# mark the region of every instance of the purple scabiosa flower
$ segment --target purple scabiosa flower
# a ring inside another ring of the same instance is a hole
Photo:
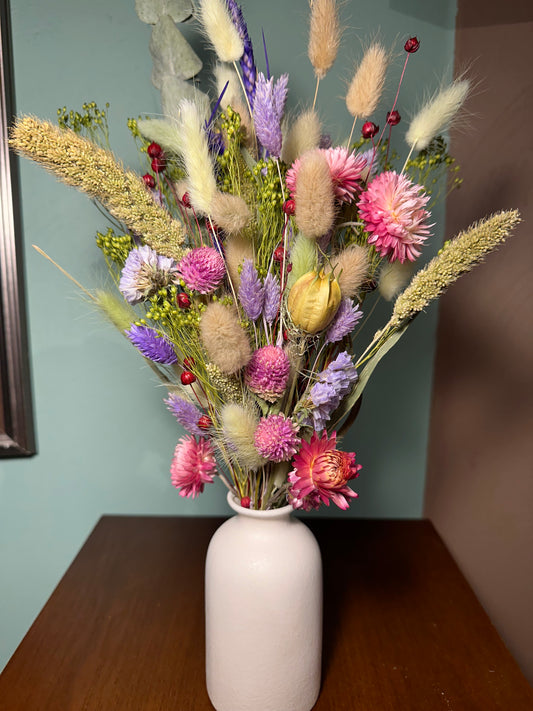
[[[140,302],[159,290],[172,284],[176,279],[177,267],[174,261],[170,258],[159,255],[146,244],[130,251],[123,267],[119,284],[119,289],[128,303],[135,304]]]
[[[256,89],[257,72],[254,57],[252,44],[249,36],[247,26],[245,22],[241,7],[233,0],[226,0],[226,4],[231,15],[234,24],[243,43],[244,49],[243,55],[239,60],[242,72],[243,83],[250,107],[253,111]]]
[[[176,363],[178,359],[176,355],[172,344],[164,335],[160,335],[156,330],[146,326],[132,324],[130,329],[125,331],[126,336],[137,348],[143,356],[155,362],[167,365]]]
[[[267,323],[272,324],[279,311],[280,301],[280,286],[278,278],[270,272],[268,272],[264,280],[264,297],[263,314]]]
[[[198,436],[202,436],[206,433],[198,426],[198,422],[203,414],[199,410],[193,403],[182,398],[173,393],[169,393],[169,397],[164,401],[168,409],[176,418],[180,425],[190,433]]]
[[[263,147],[274,157],[279,157],[281,152],[282,140],[281,122],[283,115],[288,89],[288,74],[282,75],[275,83],[273,78],[267,80],[263,74],[259,72],[256,84],[256,92],[253,117],[257,136]]]
[[[245,368],[245,383],[250,390],[268,402],[275,402],[283,393],[287,384],[290,368],[289,358],[281,347],[270,345],[255,350]]]
[[[265,291],[251,259],[245,259],[240,277],[240,284],[238,294],[240,302],[247,317],[254,321],[258,319],[263,309]]]
[[[179,263],[178,268],[178,273],[190,290],[198,291],[199,293],[206,294],[215,290],[223,279],[226,273],[225,263],[224,259],[217,250],[211,247],[201,247],[193,249],[184,256]]]
[[[354,305],[350,298],[344,298],[341,302],[337,311],[331,323],[326,332],[326,338],[325,343],[333,343],[341,340],[352,331],[355,325],[359,322],[363,315],[363,313],[358,304]]]
[[[297,435],[298,427],[293,421],[282,414],[268,416],[260,419],[254,435],[254,443],[261,456],[271,461],[276,462],[288,461],[296,454],[299,449],[301,441]]]
[[[310,395],[313,406],[311,413],[312,423],[315,431],[320,432],[325,429],[330,416],[339,405],[344,396],[350,392],[352,385],[358,380],[358,374],[349,354],[345,351],[338,355],[336,359],[330,363],[328,367],[317,376],[317,381],[310,390]]]

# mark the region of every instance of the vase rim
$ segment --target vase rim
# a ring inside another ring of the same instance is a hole
[[[230,490],[227,494],[227,501],[230,507],[237,513],[241,515],[253,518],[270,519],[279,518],[290,515],[293,511],[293,507],[289,504],[283,507],[275,509],[261,510],[249,509],[241,506],[233,493]]]

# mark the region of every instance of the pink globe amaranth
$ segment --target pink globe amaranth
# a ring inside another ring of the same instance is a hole
[[[290,368],[289,359],[283,349],[277,346],[269,345],[254,351],[244,371],[245,383],[250,390],[268,402],[275,402],[284,392],[287,384]]]
[[[289,418],[282,414],[274,414],[260,419],[254,435],[254,443],[261,456],[270,461],[277,462],[288,461],[298,451],[301,440],[297,435],[298,429],[297,425]]]
[[[414,262],[421,252],[420,247],[426,240],[430,232],[431,225],[427,223],[430,213],[425,207],[429,199],[421,186],[414,184],[405,176],[392,171],[386,171],[376,176],[361,195],[357,205],[360,216],[369,235],[368,241],[382,257],[387,257],[391,262],[397,260],[403,263],[407,260]]]
[[[205,483],[213,483],[213,478],[216,473],[216,460],[212,445],[209,441],[203,438],[196,439],[191,435],[180,439],[175,449],[170,469],[172,485],[179,490],[179,495],[183,497],[195,497],[203,492]]]
[[[211,247],[199,247],[193,249],[182,258],[178,266],[178,273],[189,289],[204,294],[210,293],[218,287],[224,278],[226,271],[224,259],[217,250]]]
[[[325,430],[320,438],[317,433],[313,432],[310,442],[303,441],[300,450],[293,460],[293,468],[288,477],[291,487],[289,494],[289,499],[294,508],[302,508],[306,510],[319,507],[320,503],[327,505],[332,501],[341,509],[346,510],[349,506],[349,499],[358,497],[356,493],[346,485],[348,481],[357,477],[361,467],[355,460],[355,453],[348,453],[336,449],[336,432],[329,437]]]

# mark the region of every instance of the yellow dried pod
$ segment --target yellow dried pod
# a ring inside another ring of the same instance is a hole
[[[315,334],[327,327],[335,315],[341,301],[341,293],[339,285],[332,273],[326,274],[322,271],[312,271],[301,276],[290,290],[287,305],[288,310],[294,325],[311,334]]]

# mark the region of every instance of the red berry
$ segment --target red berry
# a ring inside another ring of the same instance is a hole
[[[154,142],[152,142],[147,148],[147,153],[150,158],[157,158],[162,157],[163,153],[163,151],[160,145]]]
[[[191,304],[189,296],[185,293],[184,292],[180,292],[177,296],[177,303],[179,307],[180,308],[185,309],[189,308]]]
[[[162,157],[154,157],[151,162],[152,169],[155,173],[159,173],[163,172],[166,168],[167,161],[164,156]]]
[[[285,253],[284,247],[280,245],[274,251],[274,255],[273,253],[274,260],[281,263],[284,259]]]
[[[379,126],[370,121],[368,121],[363,124],[361,132],[363,138],[366,139],[372,138],[376,135],[379,130]]]
[[[183,371],[181,374],[180,378],[183,385],[190,385],[196,381],[196,377],[192,372],[188,371]]]
[[[148,173],[144,175],[143,174],[142,178],[145,184],[148,188],[153,189],[155,188],[155,180],[153,176]]]
[[[404,46],[405,51],[409,53],[414,53],[418,50],[420,46],[420,42],[416,36],[409,38],[406,42]]]
[[[397,125],[400,121],[401,117],[398,111],[394,110],[391,112],[387,112],[387,116],[386,120],[387,124],[393,126]]]
[[[191,206],[190,197],[188,192],[185,192],[182,197],[181,201],[183,205],[187,208],[191,208]]]
[[[288,332],[285,328],[282,333],[284,341],[287,341],[288,339]]]
[[[285,214],[290,216],[294,214],[295,212],[295,201],[292,199],[287,199],[284,203],[282,209]]]
[[[250,497],[246,496],[245,496],[241,498],[241,502],[240,503],[241,507],[249,509],[251,504],[251,501]]]
[[[186,357],[183,362],[184,366],[189,369],[193,367],[195,363],[195,362],[194,358],[190,357]]]
[[[209,429],[212,425],[212,421],[210,417],[206,415],[202,415],[199,419],[197,423],[198,427],[205,430]]]

